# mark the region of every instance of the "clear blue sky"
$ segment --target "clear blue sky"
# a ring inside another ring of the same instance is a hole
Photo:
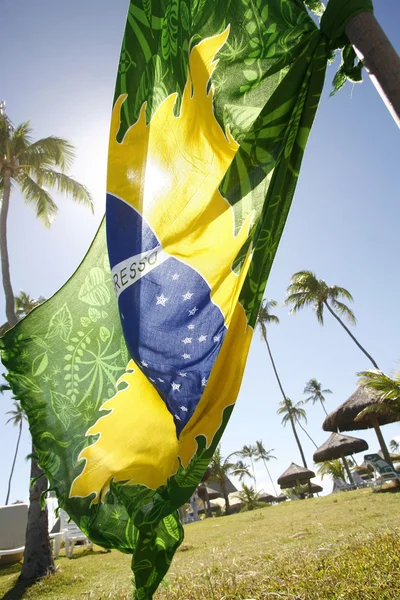
[[[295,401],[301,399],[305,381],[314,376],[335,393],[328,397],[327,410],[332,410],[355,390],[356,372],[371,365],[335,321],[327,315],[325,327],[319,326],[311,309],[292,317],[282,305],[291,274],[301,269],[313,270],[330,284],[338,284],[349,289],[355,298],[354,310],[359,321],[354,332],[386,372],[395,369],[400,359],[399,336],[400,279],[398,275],[400,204],[399,132],[366,75],[363,85],[347,86],[332,99],[329,94],[336,66],[328,69],[325,91],[311,135],[293,205],[265,294],[281,303],[276,312],[282,322],[270,329],[270,342],[287,395]],[[0,36],[4,54],[0,66],[0,98],[7,100],[7,112],[15,124],[30,119],[37,138],[52,134],[69,139],[77,148],[77,159],[71,173],[90,188],[96,203],[96,216],[60,198],[60,213],[49,232],[36,221],[32,212],[14,192],[9,217],[9,248],[14,292],[23,289],[35,297],[52,295],[75,269],[92,239],[104,211],[107,149],[111,104],[128,0],[71,0],[67,3],[44,0],[1,0]],[[269,464],[275,480],[292,461],[301,462],[290,431],[281,427],[276,411],[280,397],[265,347],[256,331],[237,405],[222,441],[224,454],[260,439],[279,459]],[[9,396],[2,396],[0,416],[0,505],[4,502],[8,477],[18,430],[4,424],[12,404]],[[376,0],[376,15],[398,52],[400,48],[400,4],[398,0]],[[10,501],[28,498],[29,466],[24,458],[30,451],[29,432],[25,428]],[[328,435],[321,430],[323,415],[321,407],[308,405],[308,431],[320,445]],[[387,441],[400,434],[398,423],[382,429]],[[373,452],[379,448],[373,431],[361,432]],[[300,432],[310,466],[314,447]],[[259,486],[272,491],[260,466],[257,471]],[[4,321],[4,300],[0,293],[0,312]],[[331,483],[324,479],[325,492],[331,491]]]

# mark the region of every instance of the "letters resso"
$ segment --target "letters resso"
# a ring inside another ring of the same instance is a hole
[[[148,266],[153,267],[157,262],[158,254],[158,250],[155,250],[148,255],[142,257],[139,261],[135,260],[131,264],[124,267],[118,272],[113,274],[113,279],[116,292],[117,291],[122,289],[126,286],[132,284],[135,280],[140,278]]]

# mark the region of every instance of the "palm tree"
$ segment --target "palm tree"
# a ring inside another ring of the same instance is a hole
[[[360,378],[359,385],[374,392],[374,394],[377,398],[378,402],[369,406],[359,413],[356,419],[362,420],[363,416],[368,414],[372,416],[389,415],[395,420],[400,420],[400,371],[396,372],[392,378],[378,370],[371,369],[357,373]]]
[[[284,402],[286,403],[293,434],[295,438],[301,457],[304,467],[307,468],[306,460],[296,429],[294,420],[289,409],[288,400],[279,377],[269,344],[267,334],[267,326],[273,323],[278,324],[280,319],[275,315],[271,314],[271,310],[277,306],[277,302],[274,300],[269,300],[265,299],[262,304],[257,319],[257,323],[261,330],[261,338],[265,341],[271,362]]]
[[[229,454],[225,459],[221,453],[221,446],[219,445],[215,451],[213,456],[209,465],[210,472],[209,479],[219,484],[222,493],[225,501],[225,514],[230,515],[230,509],[229,498],[227,488],[227,478],[230,473],[235,476],[245,475],[251,477],[251,475],[247,467],[241,461],[239,464],[230,461],[231,457],[239,453],[235,452]]]
[[[394,453],[399,453],[400,449],[400,442],[399,444],[396,440],[392,439],[389,444],[390,446],[391,451]]]
[[[326,410],[324,405],[325,399],[324,394],[330,394],[333,392],[329,389],[322,389],[322,384],[314,378],[311,378],[306,384],[303,393],[311,395],[305,400],[306,403],[312,401],[313,405],[314,404],[319,401],[326,415],[328,414]]]
[[[242,485],[242,489],[238,494],[241,501],[246,509],[250,511],[262,505],[259,501],[259,495],[256,490],[252,486],[248,486],[243,483]]]
[[[37,299],[33,299],[30,295],[22,290],[20,290],[19,296],[15,296],[15,308],[17,317],[21,318],[25,316],[31,312],[34,308],[38,306],[46,300],[42,296]]]
[[[256,450],[255,446],[249,445],[244,445],[242,449],[238,452],[237,451],[237,455],[243,458],[247,458],[250,460],[252,472],[253,474],[252,476],[254,480],[255,484],[255,489],[257,490],[256,478],[255,475],[253,459],[256,455]]]
[[[22,428],[24,419],[26,420],[26,416],[19,402],[14,399],[14,410],[9,411],[5,414],[11,415],[6,424],[12,422],[13,425],[19,427],[17,442],[12,465],[9,479],[6,499],[4,504],[8,505],[10,494],[11,488],[11,484],[14,471],[19,448],[20,441],[22,432]]]
[[[317,472],[321,477],[322,480],[325,475],[329,475],[333,479],[341,479],[345,482],[345,472],[343,463],[338,459],[333,459],[335,460],[325,461],[318,464]]]
[[[248,465],[244,462],[242,460],[238,460],[235,465],[235,469],[237,469],[237,476],[239,480],[241,483],[243,482],[245,477],[248,476],[253,479],[254,479],[253,475],[248,471]]]
[[[277,497],[277,492],[269,470],[267,464],[271,459],[275,459],[277,458],[271,454],[275,449],[266,450],[263,444],[262,440],[257,440],[255,447],[256,452],[255,455],[255,462],[262,460],[263,463],[271,482],[275,495]]]
[[[287,397],[286,401],[280,401],[280,407],[276,413],[283,416],[281,423],[286,426],[288,422],[295,421],[314,445],[317,448],[319,448],[302,424],[300,420],[304,420],[307,424],[307,418],[305,409],[301,408],[304,402],[300,401],[295,404]]]
[[[322,326],[324,322],[324,308],[326,308],[345,330],[352,339],[372,363],[375,368],[378,369],[377,363],[365,349],[361,345],[344,323],[340,317],[346,318],[352,325],[356,325],[356,319],[354,314],[348,306],[339,300],[339,298],[344,298],[352,302],[353,298],[349,291],[344,288],[336,286],[328,286],[324,280],[318,280],[313,272],[309,271],[300,271],[293,275],[287,291],[286,305],[292,305],[291,313],[296,313],[305,306],[313,305],[318,321]]]
[[[53,189],[69,196],[75,201],[87,206],[93,211],[93,201],[87,188],[66,174],[74,157],[74,148],[68,141],[54,136],[43,138],[34,142],[31,136],[32,130],[28,121],[14,127],[7,116],[1,110],[0,115],[0,189],[1,201],[0,224],[0,244],[2,277],[6,303],[6,313],[7,321],[10,327],[14,326],[18,320],[15,308],[15,301],[11,281],[7,236],[7,220],[11,194],[14,187],[18,187],[22,195],[27,203],[33,205],[37,217],[48,227],[57,213],[58,208],[47,188]]]
[[[39,220],[48,228],[59,210],[48,189],[50,188],[69,196],[75,201],[89,207],[93,212],[93,200],[87,188],[66,174],[74,157],[74,148],[67,140],[52,136],[33,141],[31,136],[32,130],[28,121],[14,128],[4,111],[3,104],[0,113],[0,245],[2,278],[6,304],[7,327],[13,327],[18,321],[15,299],[11,282],[7,235],[7,220],[12,189],[18,188],[27,203],[32,205]],[[21,579],[25,581],[35,580],[55,570],[48,534],[48,521],[47,510],[41,510],[41,493],[46,490],[48,480],[43,476],[30,489],[30,502],[24,558]],[[31,464],[31,480],[43,474],[34,457]]]

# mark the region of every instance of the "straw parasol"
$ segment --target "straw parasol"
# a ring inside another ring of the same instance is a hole
[[[276,502],[276,497],[270,494],[265,493],[259,497],[259,501],[261,502],[268,503]]]
[[[394,422],[398,420],[398,416],[386,413],[376,414],[364,414],[362,419],[357,419],[361,412],[373,405],[378,403],[378,399],[374,393],[360,386],[345,402],[327,416],[323,424],[323,429],[326,431],[338,432],[336,431],[348,431],[374,428],[382,451],[386,460],[391,463],[388,450],[381,431],[380,426]]]
[[[285,494],[281,493],[276,497],[275,501],[278,503],[287,501],[288,498],[287,497]]]
[[[314,493],[319,493],[323,491],[323,488],[319,485],[315,483],[311,483],[311,492]]]
[[[281,474],[277,481],[281,488],[290,488],[300,484],[301,483],[308,482],[311,478],[315,477],[315,473],[309,469],[298,465],[292,462],[288,468],[285,472]]]
[[[332,433],[328,439],[316,451],[313,456],[314,461],[317,463],[340,458],[342,459],[350,482],[354,483],[347,461],[345,457],[349,455],[363,451],[368,450],[368,445],[365,440],[336,433]]]

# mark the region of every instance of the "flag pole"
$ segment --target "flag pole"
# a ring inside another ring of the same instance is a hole
[[[345,30],[347,36],[359,57],[363,60],[369,74],[370,78],[396,123],[400,128],[400,58],[374,16],[372,12],[362,12],[349,21]]]

